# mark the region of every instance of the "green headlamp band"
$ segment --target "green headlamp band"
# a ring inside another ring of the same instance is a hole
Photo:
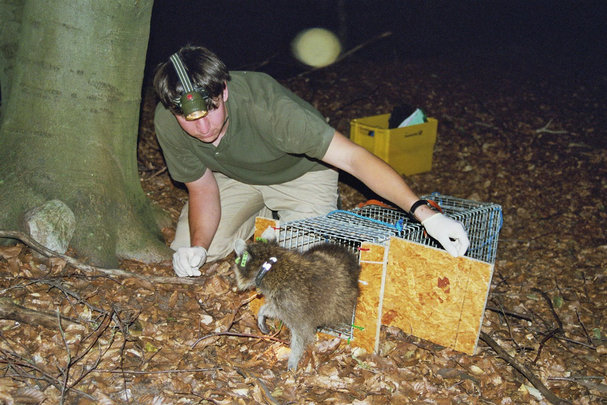
[[[206,90],[201,88],[194,88],[181,59],[177,52],[169,57],[170,58],[183,88],[182,95],[174,101],[181,109],[186,120],[195,120],[206,116],[208,112],[207,107],[207,100],[209,97]]]

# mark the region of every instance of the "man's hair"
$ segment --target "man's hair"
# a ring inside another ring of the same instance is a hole
[[[230,80],[230,74],[225,64],[212,52],[205,47],[186,45],[177,52],[183,63],[187,73],[192,83],[195,88],[202,88],[206,90],[210,97],[207,101],[207,106],[208,110],[212,110],[217,107],[214,100],[221,95],[226,86],[226,82]],[[183,87],[170,60],[158,65],[155,72],[153,85],[156,93],[163,105],[175,114],[182,114],[181,108],[174,102],[182,95]]]

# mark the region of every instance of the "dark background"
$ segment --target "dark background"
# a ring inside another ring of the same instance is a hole
[[[229,0],[216,2],[192,0],[155,0],[152,18],[146,78],[156,65],[181,46],[188,43],[206,46],[218,54],[232,70],[243,69],[262,70],[279,77],[290,75],[302,68],[290,55],[289,48],[290,40],[302,29],[317,26],[332,29],[344,39],[344,49],[348,50],[386,31],[391,31],[393,35],[375,42],[356,53],[356,57],[374,60],[393,58],[404,60],[458,53],[495,51],[511,53],[513,57],[549,58],[574,75],[592,74],[603,68],[606,58],[606,27],[607,15],[605,1],[542,0],[538,1],[496,0],[490,1],[472,0],[450,1],[424,0],[375,1],[365,0],[343,0],[347,24],[340,24],[338,12],[338,0]],[[270,60],[262,68],[260,63]]]

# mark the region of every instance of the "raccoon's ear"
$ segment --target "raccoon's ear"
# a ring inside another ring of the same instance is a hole
[[[244,240],[240,239],[236,239],[234,242],[234,250],[237,256],[241,256],[244,251],[245,251],[246,247],[246,243]]]

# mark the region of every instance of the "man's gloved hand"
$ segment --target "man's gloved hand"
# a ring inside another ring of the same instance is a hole
[[[205,263],[207,255],[206,249],[197,245],[196,247],[185,247],[179,248],[173,255],[173,269],[178,277],[197,276],[201,275],[199,268]]]
[[[440,213],[427,217],[422,223],[428,234],[440,243],[451,256],[456,257],[464,255],[469,246],[469,241],[466,230],[462,224]]]

